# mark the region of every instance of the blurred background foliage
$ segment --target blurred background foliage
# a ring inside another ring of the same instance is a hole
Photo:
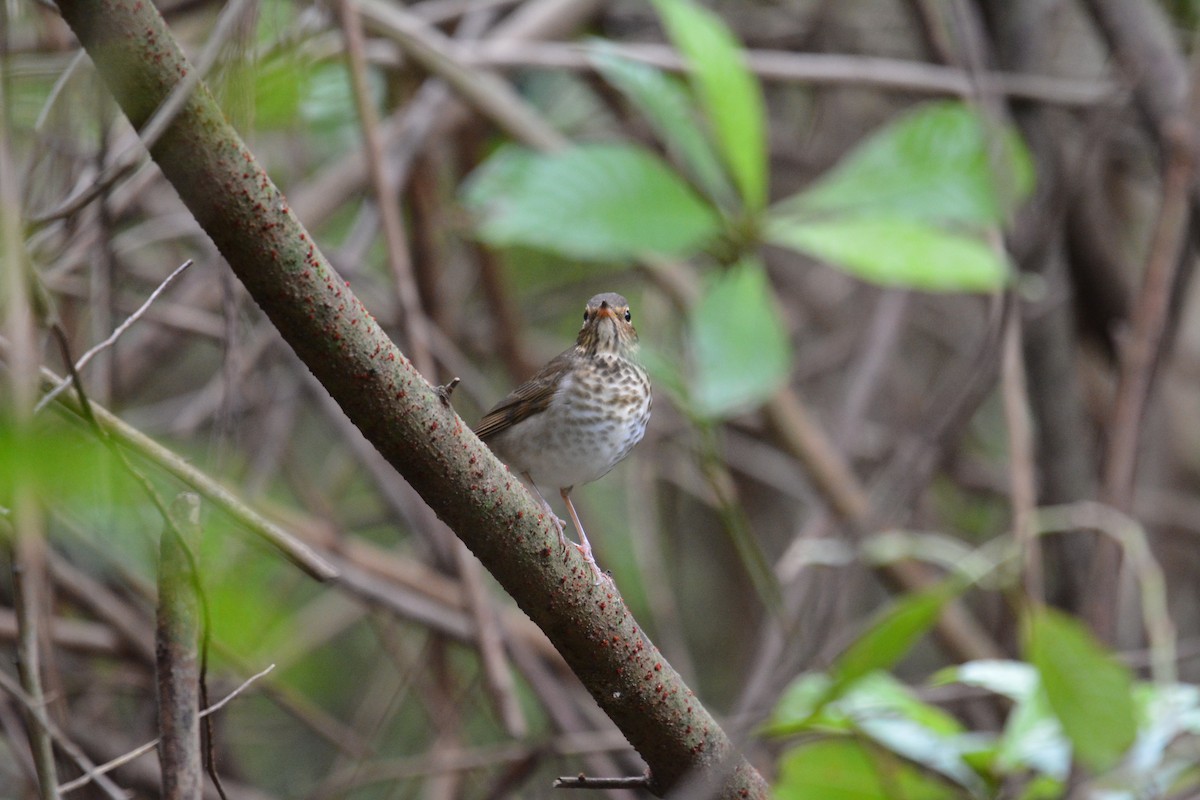
[[[1105,476],[1142,275],[1164,210],[1169,153],[1144,119],[1095,26],[1099,2],[847,2],[421,2],[391,7],[410,27],[364,0],[366,90],[356,94],[333,7],[263,0],[239,4],[161,3],[172,29],[193,56],[218,41],[208,84],[339,271],[408,353],[403,290],[416,291],[439,384],[462,378],[453,403],[468,422],[574,339],[583,302],[599,290],[629,296],[657,396],[650,432],[625,465],[575,493],[600,560],[663,653],[735,734],[781,798],[1185,797],[1200,785],[1197,566],[1200,339],[1185,243],[1146,412],[1135,433],[1139,468],[1126,503]],[[545,797],[554,775],[638,775],[641,763],[499,589],[485,582],[486,614],[470,617],[469,574],[453,559],[446,531],[380,461],[272,330],[151,164],[54,10],[20,2],[7,11],[3,131],[17,167],[30,284],[41,287],[76,357],[107,336],[186,258],[196,262],[81,374],[90,397],[358,577],[340,587],[316,584],[239,521],[206,502],[199,560],[208,615],[210,700],[273,663],[276,667],[216,716],[216,758],[232,797]],[[0,430],[0,506],[32,488],[44,517],[49,598],[45,669],[50,713],[97,763],[155,737],[152,629],[160,516],[141,486],[67,405],[54,404]],[[410,272],[393,270],[362,151],[364,102],[382,119],[386,178],[401,202]],[[8,693],[0,710],[0,795],[35,796],[18,702]],[[1137,4],[1140,18],[1167,22],[1179,54],[1193,46],[1194,3]],[[8,568],[0,579],[6,671],[16,672],[16,591]],[[163,497],[185,488],[159,457],[143,452],[130,458]],[[138,797],[157,795],[152,755],[112,774]],[[493,626],[503,642],[505,685],[479,659],[477,626]],[[131,167],[68,213],[47,213],[132,154]],[[458,80],[495,92],[500,111],[460,105]],[[502,114],[529,114],[554,137],[516,135]],[[411,43],[414,35],[451,64],[432,78]],[[65,364],[47,335],[40,355],[61,376]],[[1120,570],[1092,556],[1116,541]]]

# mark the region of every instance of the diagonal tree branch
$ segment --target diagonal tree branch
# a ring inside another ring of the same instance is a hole
[[[560,556],[556,534],[538,506],[387,337],[364,306],[324,258],[283,197],[225,119],[206,88],[200,87],[150,153],[243,283],[292,348],[368,438],[468,546],[548,636],[595,699],[651,767],[651,790],[662,795],[688,773],[728,774],[721,794],[726,797],[767,797],[766,781],[738,754],[727,737],[645,635],[611,585],[593,586],[588,568],[573,550]],[[140,0],[62,0],[58,6],[134,126],[141,126],[191,69],[155,7]]]

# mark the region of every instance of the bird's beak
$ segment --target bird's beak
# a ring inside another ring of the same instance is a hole
[[[616,319],[617,316],[615,310],[605,302],[600,307],[597,312],[597,317],[606,317]]]

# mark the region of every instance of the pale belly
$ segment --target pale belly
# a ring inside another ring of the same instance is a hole
[[[643,438],[650,415],[652,400],[649,392],[635,391],[644,379],[640,375],[632,374],[587,387],[567,382],[545,411],[521,422],[493,438],[490,443],[496,454],[518,473],[527,473],[539,487],[562,489],[594,481],[606,474]]]

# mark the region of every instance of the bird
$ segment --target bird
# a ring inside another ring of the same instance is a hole
[[[526,479],[557,526],[561,543],[566,549],[565,525],[555,514],[537,487],[558,488],[580,540],[576,545],[599,583],[603,578],[569,493],[574,487],[600,479],[627,456],[644,435],[650,417],[653,399],[648,373],[637,360],[638,338],[627,299],[612,292],[594,295],[587,303],[575,345],[552,359],[527,381],[521,384],[485,414],[473,430],[503,462]]]

